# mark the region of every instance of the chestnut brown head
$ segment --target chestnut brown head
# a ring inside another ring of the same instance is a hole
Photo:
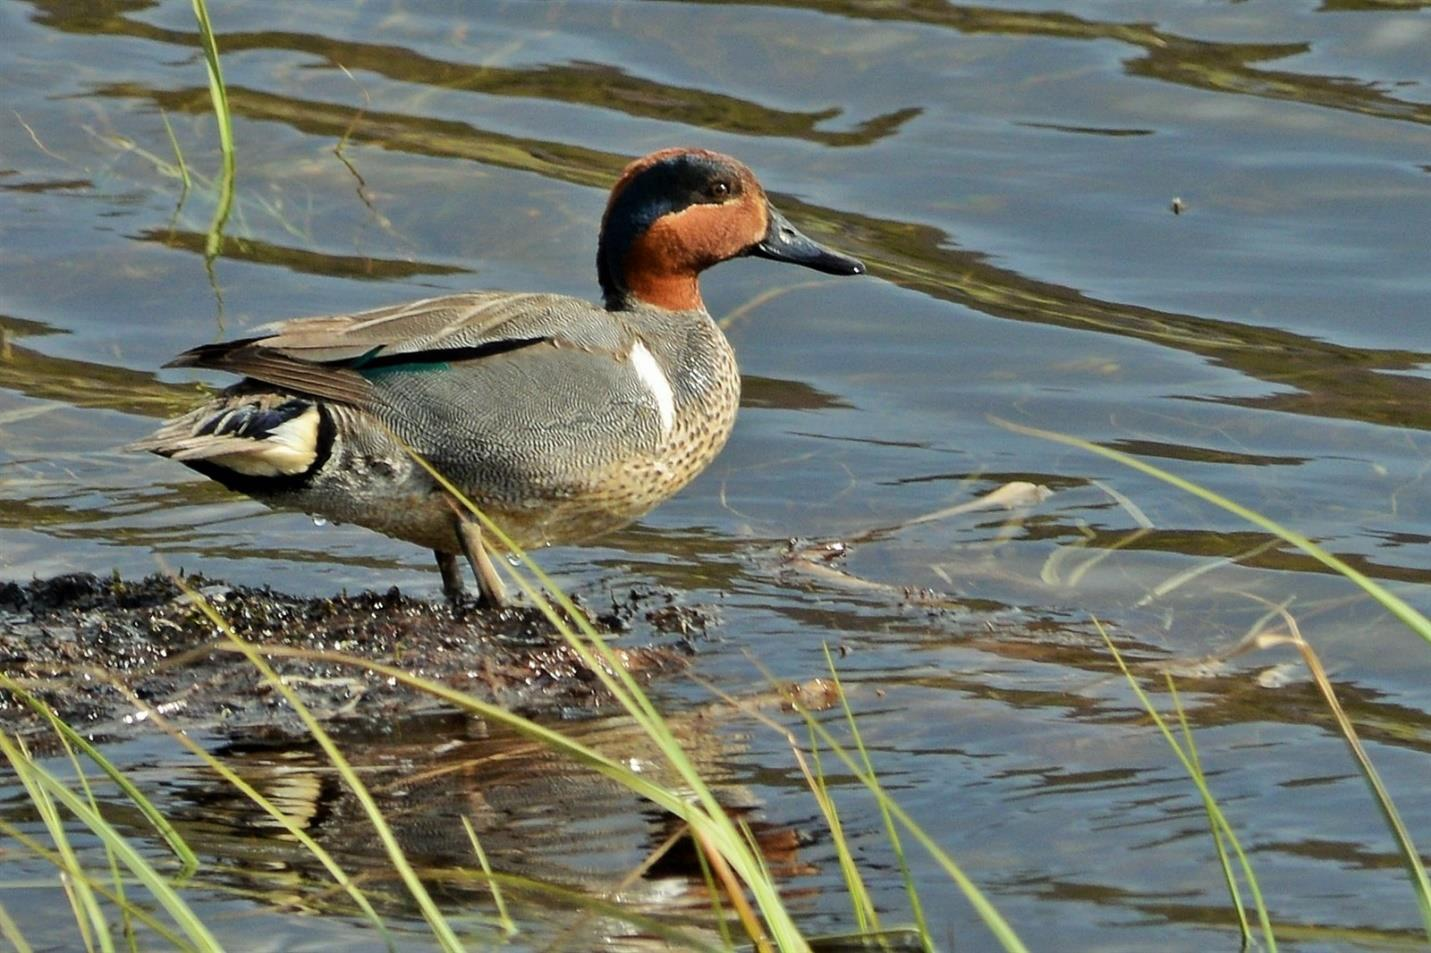
[[[857,260],[825,248],[803,234],[772,206],[750,168],[730,157],[703,149],[673,148],[652,153],[628,165],[612,191],[603,220],[598,253],[598,273],[606,306],[614,310],[642,304],[673,310],[702,310],[698,276],[702,270],[729,258],[752,255],[803,265],[826,273],[848,275],[863,273],[865,267]]]

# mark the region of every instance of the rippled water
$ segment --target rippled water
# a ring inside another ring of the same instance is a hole
[[[1285,650],[1192,665],[1233,647],[1268,607],[1286,601],[1320,654],[1414,835],[1431,843],[1429,649],[1319,565],[1239,520],[1104,459],[1003,428],[999,420],[1061,431],[1128,451],[1292,524],[1420,608],[1431,609],[1431,511],[1426,490],[1431,402],[1431,19],[1419,3],[1064,2],[1058,9],[845,0],[777,3],[214,3],[239,148],[236,206],[217,257],[207,262],[217,142],[190,4],[3,0],[0,27],[0,579],[81,570],[139,575],[166,564],[307,593],[392,586],[438,595],[428,554],[365,532],[267,512],[164,461],[119,450],[198,395],[189,375],[156,369],[177,351],[285,316],[356,309],[449,290],[502,288],[596,295],[592,257],[605,190],[629,158],[670,143],[713,147],[746,159],[797,225],[869,263],[867,279],[826,279],[751,260],[718,267],[704,282],[707,303],[729,326],[746,378],[745,406],[730,445],[706,475],[643,522],[594,546],[541,555],[565,586],[589,597],[650,581],[719,609],[721,623],[697,655],[696,672],[732,691],[760,681],[748,656],[790,679],[820,675],[827,641],[851,650],[840,662],[880,773],[1036,949],[1233,948],[1236,929],[1198,797],[1116,673],[1089,620],[1096,615],[1140,661],[1179,660],[1180,683],[1215,790],[1248,848],[1287,948],[1415,946],[1420,916],[1394,847],[1315,690]],[[449,828],[463,812],[484,819],[495,859],[556,880],[618,878],[665,836],[634,802],[541,772],[488,776],[466,769],[429,792],[410,822],[435,863],[460,863]],[[257,839],[230,795],[133,741],[121,760],[161,779],[169,809],[212,825],[202,849],[226,874],[198,892],[231,941],[261,927],[274,947],[369,942],[362,926],[293,915],[318,899],[283,893],[292,847]],[[766,822],[788,832],[822,827],[781,738],[750,724],[701,729],[701,758]],[[821,837],[791,850],[785,882],[812,931],[851,928],[832,845]],[[880,817],[852,783],[836,778],[847,829],[890,920],[908,919]],[[252,754],[257,769],[324,792],[314,827],[348,851],[361,822],[305,754]],[[939,941],[970,950],[992,942],[928,859],[914,857]],[[466,738],[470,724],[426,721],[360,750],[399,779],[418,751]],[[914,522],[1013,481],[1049,487],[1041,503]],[[817,571],[782,561],[788,538],[852,541],[849,558]],[[28,923],[34,936],[69,936],[68,911],[52,904]],[[678,679],[659,690],[676,713],[704,702],[706,690]],[[679,883],[651,877],[652,905],[679,907]],[[166,120],[194,180],[183,190]]]

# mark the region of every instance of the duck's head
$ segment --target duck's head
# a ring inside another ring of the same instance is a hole
[[[703,309],[697,277],[702,270],[733,257],[752,255],[793,263],[831,274],[852,275],[865,271],[862,262],[825,248],[800,232],[771,205],[751,170],[731,157],[705,150],[677,148],[653,152],[629,164],[612,190],[603,220],[598,252],[598,274],[607,308],[619,309],[641,304],[672,310]]]

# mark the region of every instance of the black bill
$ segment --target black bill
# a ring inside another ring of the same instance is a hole
[[[826,248],[802,233],[776,209],[768,206],[769,223],[764,239],[750,249],[749,254],[774,260],[798,264],[825,273],[841,275],[855,275],[864,273],[865,267],[861,261]]]

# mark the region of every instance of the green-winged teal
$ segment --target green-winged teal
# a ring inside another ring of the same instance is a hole
[[[756,255],[836,274],[860,274],[864,265],[809,240],[772,207],[752,172],[738,161],[712,151],[680,148],[654,152],[630,164],[613,187],[602,222],[596,265],[605,307],[562,295],[483,292],[445,296],[356,314],[303,318],[266,326],[258,336],[188,350],[168,365],[221,369],[244,375],[244,380],[188,414],[168,422],[136,447],[175,459],[266,504],[360,525],[434,550],[448,597],[462,593],[458,553],[470,561],[484,602],[500,604],[503,588],[483,547],[479,529],[401,446],[405,444],[426,458],[522,545],[579,541],[625,525],[680,489],[716,456],[732,430],[741,385],[732,349],[703,304],[697,279],[701,270],[733,257]]]

